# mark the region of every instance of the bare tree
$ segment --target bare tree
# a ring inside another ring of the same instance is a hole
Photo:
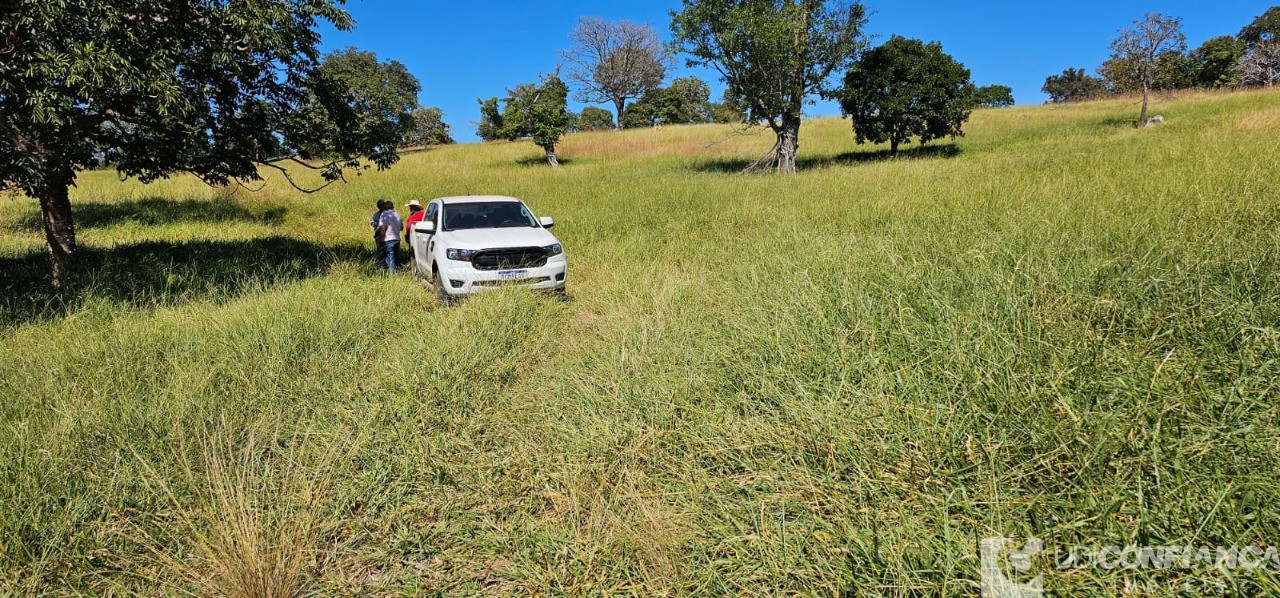
[[[1280,78],[1280,41],[1263,41],[1252,45],[1249,49],[1237,62],[1236,69],[1243,85],[1265,85],[1272,88]]]
[[[1182,31],[1180,18],[1167,16],[1157,13],[1147,13],[1143,20],[1135,21],[1133,28],[1121,30],[1111,44],[1112,61],[1130,70],[1130,77],[1140,84],[1143,94],[1139,125],[1146,124],[1150,91],[1156,82],[1160,55],[1165,52],[1172,51],[1182,54],[1186,49],[1186,38]]]
[[[570,35],[575,47],[560,54],[568,63],[567,78],[580,86],[574,96],[578,101],[593,103],[612,103],[616,109],[617,123],[621,124],[627,101],[639,97],[649,90],[660,86],[669,67],[674,64],[674,56],[661,41],[655,29],[647,25],[624,21],[611,22],[595,17],[583,17]]]

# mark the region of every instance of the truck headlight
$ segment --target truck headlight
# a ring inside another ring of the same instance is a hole
[[[542,247],[547,256],[554,256],[563,253],[563,249],[560,243],[550,245]]]
[[[476,252],[476,250],[466,249],[457,249],[451,248],[446,251],[447,259],[456,261],[469,262],[471,261],[472,257]]]

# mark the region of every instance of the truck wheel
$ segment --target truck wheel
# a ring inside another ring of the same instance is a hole
[[[440,305],[446,306],[452,303],[452,298],[445,290],[437,268],[433,267],[432,271],[431,286],[432,290],[436,296]]]

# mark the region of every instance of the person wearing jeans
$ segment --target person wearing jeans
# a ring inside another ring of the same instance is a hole
[[[395,273],[400,234],[403,229],[403,221],[389,201],[389,207],[381,212],[378,221],[378,227],[379,237],[382,241],[382,246],[386,265],[389,272]]]

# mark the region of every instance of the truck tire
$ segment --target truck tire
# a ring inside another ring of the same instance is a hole
[[[443,281],[440,277],[438,269],[433,265],[432,269],[431,286],[433,292],[436,296],[439,304],[442,306],[446,306],[452,303],[453,299],[445,290],[443,285]]]

